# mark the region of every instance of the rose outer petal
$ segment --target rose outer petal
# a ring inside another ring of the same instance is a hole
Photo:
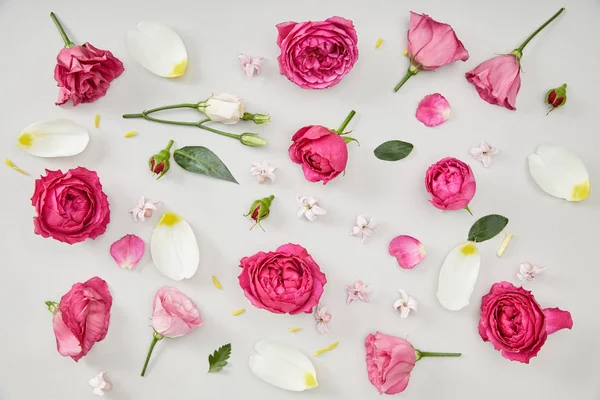
[[[431,127],[437,126],[447,121],[450,115],[450,106],[445,97],[438,93],[434,93],[426,96],[419,102],[416,113],[417,119],[425,125]]]

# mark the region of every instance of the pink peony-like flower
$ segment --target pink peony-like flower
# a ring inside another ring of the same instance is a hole
[[[405,235],[400,235],[391,240],[388,248],[389,254],[395,257],[400,267],[406,269],[412,269],[424,259],[426,255],[426,250],[422,243],[417,239],[411,236]]]
[[[277,25],[278,32],[277,45],[281,48],[281,53],[278,57],[280,73],[297,85],[304,89],[324,89],[338,84],[351,69],[358,58],[358,38],[352,21],[339,17],[331,17],[324,21],[286,22]]]
[[[109,328],[112,299],[107,283],[99,277],[94,277],[83,283],[77,283],[72,286],[71,290],[62,297],[58,305],[51,302],[46,303],[54,314],[53,319],[53,325],[58,351],[62,356],[70,356],[75,362],[87,354],[96,342],[102,341],[105,337]]]
[[[404,391],[408,385],[411,373],[416,363],[416,353],[411,343],[404,339],[377,332],[374,334],[369,334],[365,340],[367,371],[370,382],[376,387],[380,394],[384,393],[390,395],[399,393]]]
[[[494,57],[480,64],[472,70],[466,73],[466,79],[474,85],[480,97],[487,102],[491,104],[502,106],[510,110],[516,110],[516,98],[521,85],[520,74],[521,67],[519,61],[515,55],[511,54],[507,54]]]
[[[531,292],[504,281],[493,285],[489,293],[482,297],[481,312],[479,324],[479,334],[483,340],[492,342],[495,349],[501,351],[502,356],[510,360],[529,364],[530,359],[536,356],[544,344],[548,335],[565,328],[571,329],[573,325],[571,313],[555,308],[542,309]]]
[[[164,286],[158,290],[154,298],[153,305],[152,326],[156,333],[164,337],[173,338],[184,336],[196,328],[202,326],[203,322],[195,305],[189,298],[177,289],[169,286]]]
[[[339,175],[345,170],[348,158],[348,149],[343,137],[327,128],[319,125],[310,125],[302,128],[296,132],[292,138],[293,143],[289,149],[289,153],[291,160],[297,164],[301,164],[304,175],[307,180],[311,182],[316,182],[321,181],[325,184]]]
[[[89,238],[94,239],[104,233],[110,220],[110,214],[109,205],[106,194],[102,191],[102,185],[96,172],[81,167],[66,172],[46,170],[46,175],[35,181],[35,190],[31,200],[37,214],[34,218],[34,232],[44,237],[51,237],[57,240],[71,244],[77,243]]]
[[[327,282],[326,275],[322,273],[318,265],[303,247],[295,244],[281,245],[275,252],[259,252],[251,256],[242,258],[239,266],[243,269],[238,278],[245,295],[256,307],[280,314],[285,313],[292,314],[311,313],[313,308],[317,305],[324,290],[324,286]]]
[[[430,203],[435,207],[442,210],[457,210],[467,208],[476,191],[476,185],[475,178],[471,169],[467,164],[455,158],[447,157],[430,166],[426,172],[425,183],[426,190],[431,196]]]
[[[429,127],[435,127],[447,121],[450,116],[450,106],[445,97],[438,93],[434,93],[426,96],[419,102],[416,113],[417,119],[425,125]]]

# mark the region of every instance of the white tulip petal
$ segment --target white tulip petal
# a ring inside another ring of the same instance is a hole
[[[160,23],[149,21],[140,21],[136,28],[128,32],[126,39],[128,50],[134,59],[147,70],[161,77],[172,78],[178,77],[184,74],[187,66],[187,52],[184,44],[181,38],[174,30],[167,26]]]
[[[581,201],[588,197],[590,190],[590,182],[588,172],[581,159],[561,146],[546,144],[542,144],[536,150],[536,152],[528,156],[529,168],[532,177],[541,189],[552,196],[572,201]]]
[[[443,264],[440,271],[437,295],[439,301],[443,307],[449,310],[456,311],[461,309],[468,305],[476,283],[479,271],[481,261],[481,257],[474,242],[467,242],[459,245],[450,251]]]
[[[178,281],[191,278],[197,271],[199,262],[199,250],[195,235],[190,225],[178,215],[168,212],[163,214],[156,228],[154,229],[151,240],[151,251],[153,262],[159,271],[166,276],[174,280]]]
[[[316,388],[318,384],[316,376],[316,371],[313,364],[307,356],[295,347],[280,344],[262,340],[255,345],[255,350],[258,354],[252,354],[249,359],[249,365],[250,369],[257,377],[274,386],[291,391],[303,391],[309,389]]]
[[[18,139],[17,146],[23,149],[34,156],[47,158],[72,156],[83,152],[89,143],[89,134],[86,128],[68,119],[56,119],[35,123],[25,128],[21,133]]]

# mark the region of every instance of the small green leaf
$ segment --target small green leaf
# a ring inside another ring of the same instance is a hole
[[[350,137],[343,137],[344,140],[346,144],[350,144],[349,143],[354,141],[355,143],[356,141],[359,146],[360,146],[360,144],[358,140],[354,138]]]
[[[414,146],[410,143],[405,142],[398,140],[394,140],[385,142],[379,146],[374,150],[375,156],[379,159],[387,161],[397,161],[402,159],[408,156],[412,151]]]
[[[205,147],[201,146],[187,146],[182,148],[175,150],[174,155],[175,162],[184,169],[190,172],[201,174],[235,183],[238,183],[224,163],[212,151]]]
[[[209,366],[208,373],[215,372],[219,372],[228,364],[227,361],[230,357],[231,353],[231,344],[226,344],[222,346],[217,350],[215,350],[213,354],[208,356]]]
[[[491,239],[501,232],[509,222],[508,218],[496,214],[492,214],[483,217],[476,221],[471,228],[468,235],[468,241],[481,242]]]

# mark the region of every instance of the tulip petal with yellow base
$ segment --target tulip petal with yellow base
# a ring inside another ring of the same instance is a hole
[[[440,271],[439,278],[437,297],[441,305],[448,310],[455,311],[462,309],[468,305],[477,280],[481,261],[481,256],[474,242],[468,241],[459,245],[452,249],[445,259]]]
[[[21,133],[17,140],[17,146],[21,148],[28,153],[37,157],[49,158],[73,156],[84,151],[89,142],[89,134],[86,128],[68,119],[56,119],[54,120],[48,120],[32,124],[26,127]]]

